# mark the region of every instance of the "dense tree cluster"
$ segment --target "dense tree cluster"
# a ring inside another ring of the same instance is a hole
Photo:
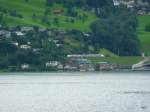
[[[146,25],[145,30],[145,31],[150,32],[150,23]]]
[[[70,15],[74,17],[78,16],[77,15],[77,12],[73,10],[73,7],[77,7],[82,8],[88,10],[93,10],[96,14],[98,16],[102,16],[110,10],[113,6],[113,0],[46,0],[46,6],[49,7],[53,5],[55,3],[63,4],[65,8],[66,7],[68,10],[68,15]]]
[[[47,5],[52,5],[54,3],[60,3],[65,5],[63,6],[67,6],[72,7],[74,6],[79,7],[84,7],[88,6],[92,8],[100,8],[104,7],[108,6],[106,7],[112,6],[113,2],[112,0],[46,0],[46,5],[49,6]]]
[[[106,48],[119,55],[128,55],[126,56],[133,55],[139,55],[139,41],[136,35],[136,30],[138,23],[136,16],[134,13],[132,13],[123,7],[117,7],[111,12],[112,13],[106,16],[108,17],[102,18],[94,22],[91,26],[91,28],[93,32],[93,36],[92,40],[94,45],[99,49],[100,48]]]
[[[20,13],[16,10],[12,10],[10,13],[11,17],[12,16],[20,18],[23,18],[22,14]]]
[[[4,16],[4,10],[0,9],[0,25],[5,25]]]
[[[49,61],[58,61],[62,63],[66,62],[66,55],[71,54],[80,54],[89,52],[87,40],[83,39],[85,38],[82,32],[77,30],[73,31],[65,31],[67,32],[66,36],[59,33],[62,32],[56,29],[45,29],[44,31],[40,31],[39,27],[34,26],[32,31],[25,32],[23,36],[19,36],[14,32],[12,32],[11,37],[8,38],[0,36],[0,69],[7,69],[13,67],[11,66],[17,67],[19,71],[22,64],[28,64],[30,65],[32,70],[47,70],[46,66],[45,68],[45,63]],[[76,42],[78,46],[69,42],[69,43],[65,41],[64,36],[72,41]],[[19,26],[18,26],[17,27],[12,30],[19,30],[23,27]],[[2,31],[7,30],[9,31],[9,27],[4,27],[6,28],[2,28]],[[29,48],[23,48],[20,46],[24,46],[24,45],[28,47]]]

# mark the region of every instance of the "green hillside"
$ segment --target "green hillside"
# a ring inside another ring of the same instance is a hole
[[[7,25],[11,26],[18,25],[36,25],[42,27],[60,28],[69,29],[78,29],[82,31],[89,31],[90,29],[89,27],[91,23],[97,19],[95,15],[91,12],[87,12],[80,9],[74,9],[79,13],[77,14],[82,15],[86,14],[88,17],[84,22],[81,20],[75,17],[70,17],[66,16],[66,9],[61,5],[55,4],[55,5],[51,7],[51,10],[48,15],[48,18],[50,22],[50,24],[48,25],[42,21],[42,19],[44,16],[45,11],[46,7],[45,4],[45,0],[29,0],[28,4],[27,2],[26,4],[25,0],[12,0],[14,1],[6,0],[0,0],[0,8],[7,10],[8,11],[4,14],[4,18],[7,24]],[[149,23],[150,23],[150,16],[146,15],[142,16],[140,16],[138,17],[139,21],[138,36],[140,40],[141,44],[141,52],[143,52],[147,54],[148,55],[150,55],[150,49],[149,51],[150,45],[150,32],[145,32],[145,25]],[[10,17],[10,12],[12,11],[15,10],[23,16],[23,18],[19,18],[11,16]],[[56,9],[62,9],[65,11],[63,15],[59,16],[53,14],[53,10],[55,10]],[[54,18],[58,18],[59,22],[59,24],[54,24]],[[73,22],[66,22],[66,18],[72,19],[75,21]],[[36,20],[33,20],[32,15],[36,14],[37,18]]]
[[[138,17],[139,21],[138,36],[140,40],[141,44],[141,52],[143,52],[147,55],[150,55],[150,32],[146,32],[145,30],[145,26],[149,23],[150,23],[150,15],[142,15],[144,16],[140,16]]]
[[[34,25],[45,26],[39,21],[34,22],[31,18],[33,14],[33,13],[37,13],[39,17],[40,16],[41,17],[44,13],[44,0],[30,0],[30,2],[29,3],[25,3],[24,0],[14,0],[11,2],[8,0],[0,0],[0,6],[5,9],[9,11],[8,12],[6,15],[5,13],[5,18],[8,25],[16,25],[21,24],[30,25]],[[23,19],[18,18],[10,16],[9,14],[9,12],[13,10],[16,10],[23,15]]]
[[[42,22],[42,17],[43,19],[46,7],[45,4],[45,0],[29,0],[28,4],[27,2],[26,4],[25,0],[13,0],[11,3],[10,0],[0,0],[0,7],[7,10],[8,11],[5,15],[5,19],[6,23],[10,26],[19,25],[37,25],[41,27],[57,27],[67,29],[78,29],[83,31],[87,31],[89,30],[89,26],[96,18],[96,17],[93,13],[89,12],[91,13],[78,9],[75,9],[78,13],[80,15],[86,14],[88,17],[84,22],[80,20],[77,18],[68,18],[70,19],[74,19],[75,23],[67,22],[66,21],[67,16],[65,16],[65,12],[63,15],[59,16],[52,14],[53,10],[57,9],[61,9],[65,10],[62,5],[58,5],[56,4],[52,7],[51,8],[51,12],[49,12],[48,16],[49,22],[50,20],[50,25],[48,25]],[[10,12],[13,10],[15,10],[20,13],[23,17],[24,18],[19,18],[10,16]],[[59,25],[54,24],[53,20],[55,19],[53,18],[58,18],[59,20]],[[34,20],[32,18],[33,14],[37,14],[36,15],[38,19]]]

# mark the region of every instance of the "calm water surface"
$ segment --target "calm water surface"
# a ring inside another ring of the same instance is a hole
[[[150,72],[129,72],[127,73],[0,73],[0,112],[150,112]]]

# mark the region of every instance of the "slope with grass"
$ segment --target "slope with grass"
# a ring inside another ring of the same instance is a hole
[[[117,57],[119,56],[110,51],[104,48],[100,50],[99,53],[104,55],[107,56],[113,57]]]
[[[102,62],[107,62],[115,64],[126,65],[131,66],[136,63],[137,63],[142,60],[142,57],[136,57],[132,56],[134,57],[112,57],[98,58],[89,58],[93,63]]]
[[[142,16],[138,16],[139,21],[138,34],[139,39],[141,43],[141,52],[145,53],[146,55],[150,55],[150,32],[146,32],[145,30],[145,26],[149,23],[150,23],[150,15],[140,15]]]
[[[37,16],[42,16],[44,13],[44,0],[28,0],[30,1],[29,3],[25,3],[25,1],[23,0],[15,0],[11,1],[7,0],[0,0],[0,6],[5,9],[7,10],[7,14],[5,14],[4,18],[7,24],[11,26],[14,25],[21,25],[19,24],[26,25],[38,25],[43,26],[43,24],[39,21],[33,21],[31,17],[32,17],[33,13],[37,13],[39,15]],[[14,10],[18,11],[21,15],[22,13],[23,18],[22,19],[20,18],[13,17],[9,15],[9,12],[12,11]]]
[[[93,12],[87,12],[80,9],[76,9],[76,10],[80,16],[81,15],[86,14],[88,17],[86,21],[84,21],[84,22],[76,18],[72,18],[76,21],[74,23],[68,22],[66,22],[66,17],[67,19],[66,13],[60,16],[57,16],[52,13],[52,11],[49,12],[48,17],[50,24],[51,25],[48,25],[41,21],[44,16],[45,10],[46,9],[45,2],[47,0],[29,0],[28,4],[27,2],[26,4],[25,0],[12,0],[14,1],[6,0],[0,0],[0,7],[7,10],[7,12],[4,16],[4,18],[6,22],[9,26],[20,25],[36,25],[42,27],[51,27],[58,28],[56,27],[67,29],[78,29],[82,31],[89,31],[90,29],[89,27],[90,25],[96,18],[95,14],[91,13]],[[11,17],[9,13],[13,10],[15,10],[21,14],[22,14],[23,18]],[[66,10],[62,5],[54,4],[55,5],[51,7],[51,10],[58,9],[62,8],[60,9]],[[54,18],[58,18],[59,20],[59,25],[54,24],[53,20]],[[34,20],[32,18],[33,14],[37,14],[36,15],[38,19]]]

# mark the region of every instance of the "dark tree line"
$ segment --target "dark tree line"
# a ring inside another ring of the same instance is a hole
[[[123,7],[115,7],[117,8],[113,9],[111,13],[104,18],[101,18],[93,23],[91,26],[92,32],[93,32],[93,36],[92,41],[96,48],[106,48],[115,53],[119,55],[127,55],[125,56],[134,55],[139,55],[139,41],[137,37],[136,32],[138,24],[138,22],[135,14]]]
[[[46,0],[46,6],[50,6],[54,4],[52,3],[58,3],[63,4],[66,8],[71,9],[73,8],[71,7],[77,7],[81,8],[81,7],[85,9],[91,9],[89,10],[93,9],[97,16],[102,16],[106,14],[104,13],[107,13],[113,6],[113,0]]]
[[[0,11],[0,25],[4,25],[5,26],[4,16],[3,12]]]
[[[76,7],[87,6],[97,8],[108,6],[112,5],[113,3],[113,1],[111,0],[46,0],[46,5],[50,5],[54,3],[60,3],[65,5],[66,6],[78,6]]]

